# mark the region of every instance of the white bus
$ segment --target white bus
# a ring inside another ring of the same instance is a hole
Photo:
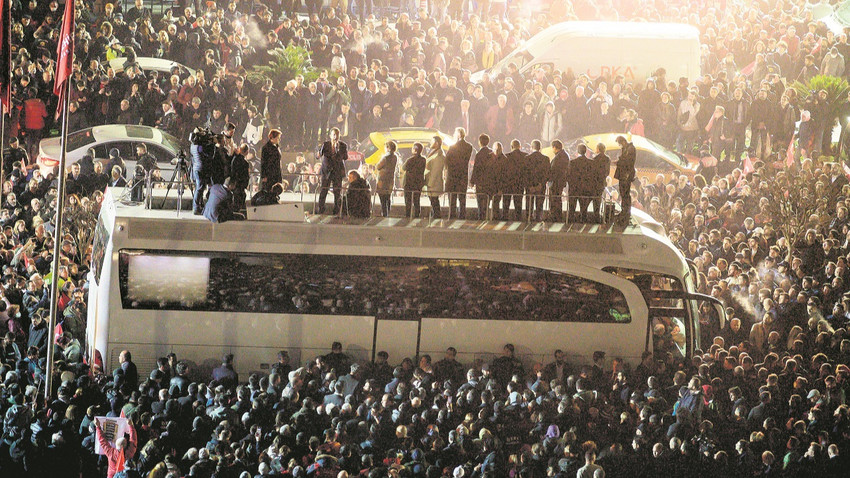
[[[571,362],[586,362],[597,349],[636,365],[644,351],[663,349],[684,358],[700,347],[698,313],[703,301],[718,304],[712,298],[695,294],[695,275],[683,256],[659,231],[660,225],[634,222],[623,230],[601,225],[375,218],[356,221],[317,215],[298,222],[238,221],[216,224],[189,216],[119,204],[118,191],[108,190],[96,229],[90,283],[86,352],[102,357],[107,371],[117,366],[120,350],[130,349],[141,370],[152,369],[156,358],[172,352],[204,369],[217,364],[223,353],[234,353],[238,372],[266,371],[280,349],[287,349],[295,364],[329,352],[332,341],[342,342],[346,354],[362,363],[373,359],[378,351],[388,351],[391,364],[427,353],[439,358],[448,346],[457,347],[461,362],[489,361],[508,343],[514,344],[518,356],[525,362],[548,361],[556,348],[564,351]]]

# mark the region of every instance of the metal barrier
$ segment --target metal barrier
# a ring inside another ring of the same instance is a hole
[[[468,216],[467,209],[474,208],[478,211],[476,215],[479,220],[491,220],[492,216],[490,206],[492,198],[489,194],[470,192],[442,192],[438,194],[428,193],[428,191],[406,191],[400,188],[393,188],[388,193],[388,214],[384,217],[399,217],[416,218],[416,212],[426,208],[430,209],[429,217],[436,219],[464,219]],[[380,197],[383,193],[386,197],[387,191],[373,191],[372,200],[373,215],[384,215],[383,205]],[[396,198],[402,198],[405,214],[401,216],[392,215],[392,207]],[[415,207],[416,201],[411,197],[409,211],[405,197],[407,194],[418,195],[418,202],[419,208]],[[481,206],[487,204],[485,217],[481,219]],[[424,207],[422,201],[426,201]],[[377,206],[377,214],[374,212]],[[454,199],[455,205],[451,204]],[[437,201],[432,201],[433,197]],[[470,205],[470,200],[474,202]]]
[[[488,221],[492,220],[533,222],[552,221],[570,223],[589,224],[610,223],[616,210],[615,205],[604,196],[576,196],[562,195],[561,214],[556,214],[551,208],[552,196],[548,194],[500,194],[492,195],[470,191],[465,193],[449,192],[430,194],[426,191],[418,191],[418,209],[416,198],[410,198],[410,207],[404,198],[409,192],[399,188],[380,192],[369,190],[369,206],[368,217],[388,217],[413,219],[427,215],[431,218],[460,219],[472,218]],[[338,217],[351,216],[348,185],[343,185],[341,192],[341,204]],[[404,214],[393,213],[393,208],[404,207]],[[314,194],[314,211],[317,206],[315,197],[321,192],[317,190]],[[460,207],[461,196],[465,202],[465,207]],[[451,203],[454,198],[455,204],[453,208]]]

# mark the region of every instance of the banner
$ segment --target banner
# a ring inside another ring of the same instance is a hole
[[[101,416],[95,417],[95,421],[101,424],[103,431],[103,436],[108,443],[112,446],[115,447],[116,440],[124,436],[128,429],[128,422],[127,418],[121,417],[116,418],[110,417]],[[99,440],[95,440],[95,453],[99,455],[104,455],[105,451],[100,446]],[[96,429],[96,433],[100,433],[100,431]]]

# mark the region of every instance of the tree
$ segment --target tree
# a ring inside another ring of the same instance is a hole
[[[247,76],[248,81],[252,83],[261,83],[270,78],[277,87],[281,88],[284,84],[298,75],[303,75],[306,84],[319,78],[320,71],[313,66],[310,57],[310,53],[306,48],[296,45],[290,45],[285,48],[276,48],[269,51],[273,59],[265,65],[256,65]]]
[[[810,174],[804,171],[798,174],[788,171],[778,172],[775,180],[773,200],[768,203],[768,211],[775,228],[779,230],[788,242],[788,255],[785,259],[790,263],[795,252],[798,241],[805,237],[806,230],[818,227],[820,218],[827,217],[828,205],[827,195],[818,190],[818,185],[813,186]]]
[[[848,94],[850,94],[850,83],[843,78],[821,75],[817,75],[805,82],[796,81],[788,87],[796,91],[799,99],[802,100],[798,104],[802,105],[809,100],[812,95],[817,95],[819,91],[824,90],[827,94],[825,103],[826,107],[824,114],[824,135],[831,135],[832,130],[841,112],[847,108],[848,104]],[[802,110],[806,108],[801,106]]]

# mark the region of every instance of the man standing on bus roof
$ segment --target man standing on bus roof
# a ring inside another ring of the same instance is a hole
[[[599,142],[596,147],[596,154],[593,158],[594,169],[591,190],[592,201],[595,221],[599,222],[603,219],[600,214],[601,208],[601,198],[606,186],[608,176],[610,169],[610,159],[606,154],[606,144]]]
[[[495,157],[493,150],[489,147],[490,139],[486,133],[479,136],[479,149],[475,156],[470,182],[475,188],[478,207],[478,220],[487,220],[490,203],[496,202],[496,193],[498,192],[497,183]]]
[[[421,191],[424,186],[425,180],[425,174],[426,160],[422,155],[424,147],[422,143],[417,142],[413,146],[412,151],[413,155],[406,160],[402,166],[404,179],[405,217],[410,218],[412,212],[414,218],[419,218],[421,211],[421,200],[420,202]]]
[[[525,183],[526,205],[525,209],[527,216],[530,220],[537,221],[542,220],[544,201],[545,187],[549,171],[550,163],[549,158],[541,153],[542,144],[538,139],[532,142],[532,152],[525,159],[525,168],[526,179]]]
[[[277,129],[271,129],[268,134],[268,141],[263,147],[261,153],[261,164],[260,175],[261,189],[265,191],[270,191],[275,184],[280,183],[282,179],[281,162],[281,153],[279,149],[279,145],[281,136],[281,131]]]
[[[465,140],[466,132],[463,128],[457,128],[455,132],[456,143],[450,147],[446,155],[447,171],[446,191],[450,193],[449,200],[450,218],[456,218],[465,219],[466,205],[466,195],[469,179],[469,163],[473,149],[472,145]]]
[[[332,128],[330,132],[330,140],[324,142],[319,150],[318,157],[321,158],[321,190],[318,201],[318,214],[324,214],[325,203],[328,192],[331,187],[333,188],[334,202],[333,215],[339,214],[342,196],[342,181],[345,175],[345,161],[348,157],[347,144],[339,140],[340,132],[338,128]]]
[[[570,162],[568,176],[569,191],[568,198],[568,218],[570,222],[580,222],[584,223],[588,222],[587,208],[590,202],[591,189],[593,178],[594,165],[591,159],[586,156],[587,148],[586,144],[579,144],[577,148],[578,156]],[[577,207],[580,210],[576,212]]]
[[[615,139],[621,148],[621,153],[617,162],[614,176],[619,182],[619,192],[621,199],[621,212],[616,219],[622,224],[628,224],[631,214],[631,184],[634,180],[636,175],[635,165],[636,157],[636,151],[634,145],[626,140],[624,136],[619,136]]]
[[[563,222],[562,192],[566,186],[570,160],[569,156],[564,149],[561,140],[554,140],[551,144],[555,154],[550,164],[549,175],[548,179],[551,184],[550,189],[550,220],[556,222]]]

